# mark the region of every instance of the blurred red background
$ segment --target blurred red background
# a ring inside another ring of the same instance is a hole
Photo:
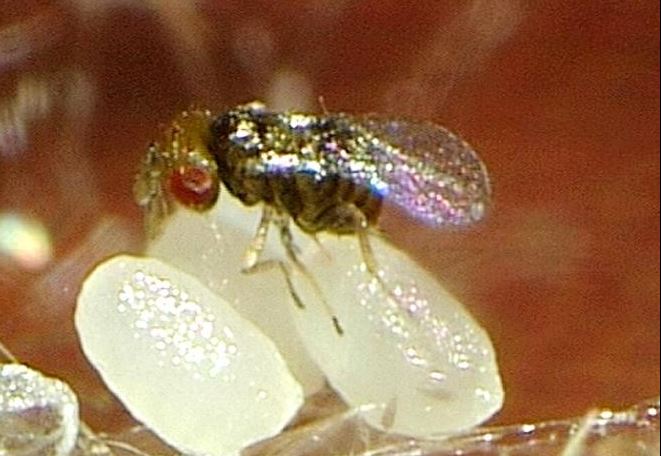
[[[494,181],[494,207],[486,222],[468,231],[434,231],[395,214],[385,216],[383,226],[392,239],[433,271],[465,303],[489,331],[498,350],[508,397],[497,422],[531,421],[579,414],[594,406],[624,406],[659,393],[659,5],[656,1],[583,2],[578,0],[525,2],[514,0],[447,2],[348,1],[268,2],[211,1],[175,2],[77,0],[69,3],[42,1],[0,3],[0,226],[8,240],[6,221],[21,216],[41,224],[48,235],[40,253],[0,251],[0,338],[23,361],[68,381],[83,397],[85,419],[95,427],[112,431],[128,423],[125,415],[104,389],[79,351],[72,320],[75,297],[86,270],[101,259],[119,251],[140,251],[142,241],[140,213],[130,197],[134,171],[146,145],[178,111],[196,103],[218,110],[254,99],[265,100],[275,107],[319,110],[318,95],[330,111],[371,112],[433,120],[457,131],[481,151]]]

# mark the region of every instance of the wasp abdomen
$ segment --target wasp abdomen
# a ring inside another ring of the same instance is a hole
[[[357,184],[345,178],[335,175],[331,175],[321,180],[317,181],[314,177],[304,173],[297,173],[290,177],[278,176],[270,176],[269,180],[273,191],[274,205],[279,210],[288,214],[305,232],[312,233],[323,231],[327,231],[339,234],[351,234],[360,229],[360,220],[355,217],[358,210],[369,224],[375,224],[379,215],[381,204],[380,196],[372,193],[369,188]]]

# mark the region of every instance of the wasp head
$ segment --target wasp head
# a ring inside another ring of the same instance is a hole
[[[219,185],[217,164],[208,147],[211,134],[210,127],[213,119],[208,111],[194,110],[180,114],[167,130],[163,144],[152,143],[149,147],[140,167],[134,187],[134,195],[136,202],[144,209],[146,230],[150,238],[156,237],[160,232],[163,221],[180,205],[199,211],[207,210],[215,204],[219,194]]]

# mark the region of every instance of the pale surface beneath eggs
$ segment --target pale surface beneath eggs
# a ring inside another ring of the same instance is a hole
[[[101,264],[86,280],[78,300],[76,324],[83,349],[110,389],[119,397],[130,412],[170,444],[187,453],[224,456],[238,454],[241,448],[279,433],[296,413],[303,401],[303,392],[272,342],[224,301],[194,278],[155,259],[120,256]]]

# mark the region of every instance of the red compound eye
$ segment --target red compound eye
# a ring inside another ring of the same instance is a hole
[[[218,183],[217,178],[214,173],[199,167],[181,167],[173,172],[170,176],[169,181],[170,190],[175,199],[186,206],[198,209],[206,209],[213,205],[217,199],[218,195]]]

